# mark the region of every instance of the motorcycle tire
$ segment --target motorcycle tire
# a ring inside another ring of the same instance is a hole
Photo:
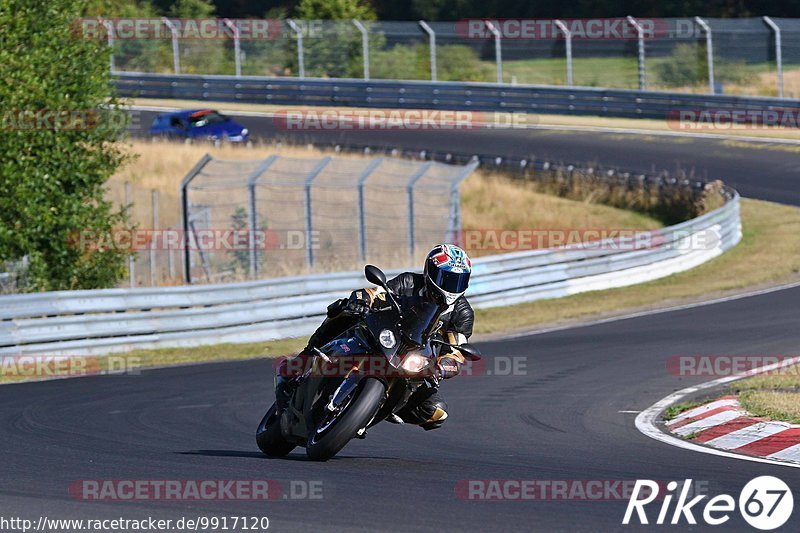
[[[385,394],[385,385],[380,381],[373,378],[366,378],[356,395],[337,418],[333,424],[322,436],[318,438],[318,427],[309,437],[306,449],[307,455],[310,459],[318,461],[326,461],[334,456],[352,439],[356,436],[357,432],[366,426],[378,410]]]
[[[275,402],[261,420],[256,432],[256,441],[259,448],[262,452],[268,456],[275,457],[281,457],[286,455],[292,451],[296,446],[285,439],[281,433],[279,420]]]

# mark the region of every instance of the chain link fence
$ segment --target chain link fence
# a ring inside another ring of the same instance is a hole
[[[559,20],[467,20],[455,22],[337,21],[292,20],[213,20],[217,30],[207,36],[188,31],[190,21],[163,18],[151,22],[161,30],[138,34],[122,31],[120,21],[105,21],[101,28],[113,51],[112,69],[121,72],[135,72],[326,78],[348,78],[490,82],[517,84],[566,85],[790,97],[800,97],[800,20],[768,17],[731,19],[677,18],[641,19],[622,18]]]
[[[460,166],[428,161],[410,161],[386,157],[351,159],[333,157],[309,158],[274,156],[254,161],[224,161],[205,156],[182,182],[183,223],[182,241],[184,276],[187,281],[219,282],[313,272],[351,270],[367,261],[379,263],[387,267],[405,267],[418,264],[433,244],[457,238],[461,229],[459,185],[477,166],[477,161]]]

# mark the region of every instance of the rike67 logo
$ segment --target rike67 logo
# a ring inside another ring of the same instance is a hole
[[[677,481],[668,482],[664,495],[658,492],[663,485],[651,480],[636,480],[622,523],[626,525],[632,523],[664,525],[668,524],[675,525],[683,523],[694,525],[698,523],[696,514],[708,525],[722,525],[729,521],[732,515],[737,509],[745,521],[753,527],[760,530],[773,530],[785,524],[792,515],[794,502],[792,493],[788,485],[778,478],[770,476],[760,476],[749,481],[744,487],[738,497],[738,503],[732,495],[725,494],[717,495],[703,502],[707,494],[691,495],[692,479],[686,479],[680,488]],[[653,516],[645,508],[656,500],[660,500],[660,506],[655,522],[651,522]],[[672,501],[677,500],[673,508]]]

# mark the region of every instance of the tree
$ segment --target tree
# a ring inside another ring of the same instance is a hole
[[[108,49],[104,40],[88,38],[81,34],[78,18],[81,14],[81,0],[50,0],[46,2],[31,2],[27,0],[0,0],[0,100],[3,104],[0,143],[0,261],[28,260],[28,289],[50,290],[106,287],[115,285],[125,273],[126,250],[89,246],[80,238],[88,235],[90,242],[128,224],[125,210],[117,210],[104,197],[106,181],[127,158],[117,142],[126,129],[128,117],[116,109],[117,100],[112,96]]]
[[[363,20],[375,20],[376,16],[375,12],[371,5],[360,0],[301,0],[296,8],[297,16],[302,19],[315,20],[348,20],[352,19]]]
[[[175,18],[205,18],[212,17],[215,12],[215,6],[210,1],[204,0],[177,0],[171,7],[169,11],[169,16]]]

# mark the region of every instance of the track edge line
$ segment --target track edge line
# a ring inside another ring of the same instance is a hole
[[[800,362],[800,357],[794,357],[780,362],[758,368],[739,375],[724,377],[679,390],[663,398],[641,412],[635,419],[635,425],[638,431],[646,436],[669,445],[689,450],[723,457],[795,468],[800,468],[800,464],[741,454],[701,445],[679,438],[665,432],[657,426],[657,422],[662,413],[670,406],[689,396],[701,391],[711,389],[722,385]]]

